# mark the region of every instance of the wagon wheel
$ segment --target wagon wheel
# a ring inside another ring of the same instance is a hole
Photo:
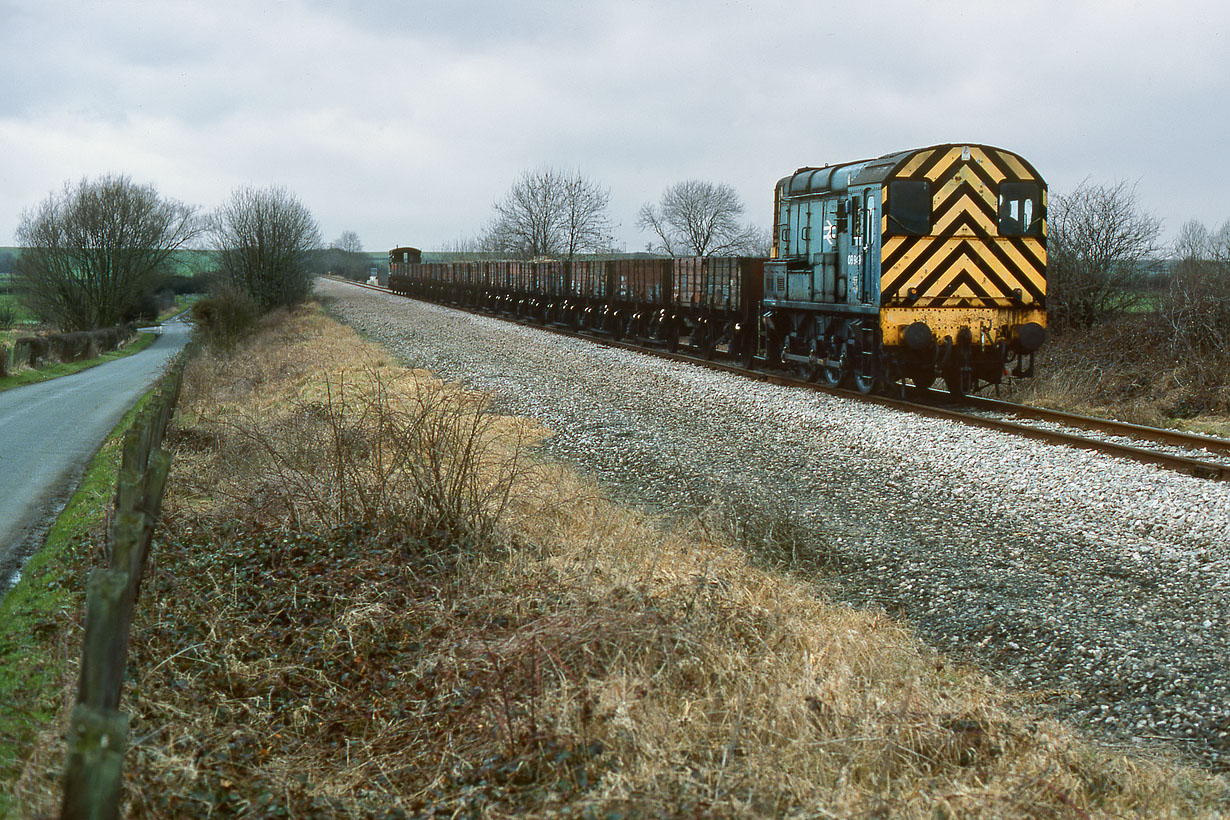
[[[741,362],[744,369],[750,370],[754,369],[755,363],[755,357],[757,346],[755,337],[750,334],[745,334],[741,356]]]
[[[679,347],[679,334],[680,328],[676,322],[668,319],[661,324],[662,332],[666,338],[666,350],[672,354],[677,352]]]
[[[701,356],[707,360],[713,359],[718,341],[718,334],[715,329],[708,323],[704,323],[699,330],[700,336],[698,345]]]

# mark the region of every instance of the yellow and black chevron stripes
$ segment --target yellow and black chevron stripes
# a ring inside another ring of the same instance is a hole
[[[1001,182],[1042,182],[1019,157],[997,149],[979,146],[943,146],[918,152],[904,160],[889,179],[926,180],[930,185],[932,204],[930,236],[890,236],[886,218],[882,223],[881,291],[885,304],[927,304],[954,303],[994,305],[1019,299],[1027,303],[1042,304],[1046,291],[1046,260],[1044,236],[999,236],[999,189]],[[1045,208],[1045,193],[1040,202]]]

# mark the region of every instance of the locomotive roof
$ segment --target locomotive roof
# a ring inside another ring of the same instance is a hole
[[[892,153],[876,158],[819,167],[806,167],[798,169],[795,173],[779,180],[777,187],[783,197],[787,197],[823,193],[842,193],[850,187],[881,182],[914,157],[924,152],[965,147],[994,151],[1014,157],[1037,179],[1042,179],[1026,160],[1013,152],[989,146],[970,143],[953,143],[929,146]]]

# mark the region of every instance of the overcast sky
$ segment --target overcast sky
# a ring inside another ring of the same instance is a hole
[[[209,211],[239,185],[284,185],[313,210],[326,242],[352,229],[370,251],[405,244],[431,249],[478,233],[520,172],[545,165],[579,170],[609,188],[617,238],[628,250],[640,250],[649,238],[634,227],[636,209],[672,183],[691,178],[732,183],[745,199],[748,221],[769,226],[774,183],[800,166],[842,162],[943,142],[989,142],[1029,158],[1058,194],[1081,183],[1137,182],[1140,204],[1164,220],[1168,238],[1189,218],[1214,226],[1230,218],[1230,165],[1224,153],[1230,108],[1230,4],[1224,2],[1035,0],[1010,3],[973,0],[824,2],[637,0],[456,0],[437,3],[324,0],[87,3],[58,0],[0,0],[0,245],[11,244],[20,216],[69,181],[115,172]]]

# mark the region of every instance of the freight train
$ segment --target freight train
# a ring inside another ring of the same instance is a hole
[[[424,264],[416,248],[390,250],[390,290],[409,296],[676,349],[685,348],[703,357],[726,356],[747,366],[791,370],[806,378],[851,386],[863,392],[906,386],[930,387],[938,377],[957,395],[1034,373],[1034,355],[1046,338],[1046,182],[1023,157],[987,145],[949,144],[904,151],[868,160],[799,169],[776,185],[772,252],[768,259],[721,257],[587,261],[500,261]]]

